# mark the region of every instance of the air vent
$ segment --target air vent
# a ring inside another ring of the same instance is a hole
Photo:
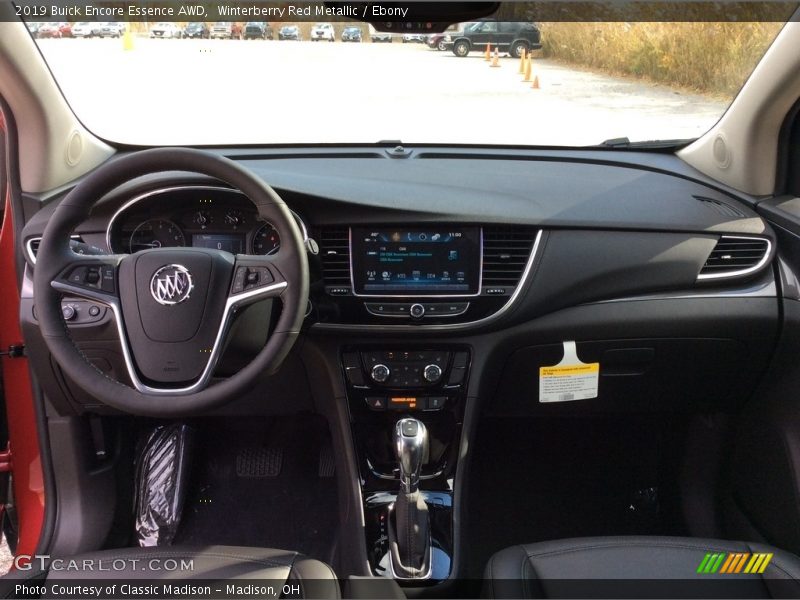
[[[766,264],[770,254],[771,244],[767,239],[731,236],[722,236],[717,243],[702,268],[698,277],[699,280],[741,277],[754,273]]]
[[[350,264],[349,231],[348,227],[331,227],[322,229],[320,239],[320,254],[322,262],[324,281],[326,286],[342,287],[351,285],[350,276]]]
[[[483,263],[482,286],[486,288],[501,288],[514,287],[518,284],[528,262],[539,230],[523,227],[504,226],[502,227],[483,227]]]
[[[726,217],[738,217],[740,218],[746,216],[741,211],[728,204],[718,200],[700,196],[694,196],[694,198],[712,210]]]
[[[37,263],[36,262],[36,258],[41,241],[41,237],[29,238],[26,245],[27,247],[28,256],[33,264]],[[82,237],[74,235],[70,238],[76,242],[83,242]]]

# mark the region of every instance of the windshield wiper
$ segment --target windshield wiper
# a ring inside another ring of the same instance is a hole
[[[693,139],[648,140],[642,141],[631,142],[628,137],[622,137],[618,138],[611,138],[606,140],[594,147],[599,147],[621,149],[673,149],[687,145],[693,141]]]

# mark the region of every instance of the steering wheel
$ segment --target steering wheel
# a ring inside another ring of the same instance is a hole
[[[46,227],[38,250],[34,276],[34,292],[38,322],[46,345],[64,372],[97,400],[128,413],[163,417],[186,416],[219,406],[246,392],[260,376],[276,371],[298,337],[307,304],[309,284],[308,264],[302,234],[288,207],[271,187],[232,160],[202,151],[180,148],[164,148],[139,152],[107,162],[79,183],[58,205]],[[273,224],[281,239],[280,251],[270,256],[244,256],[207,248],[171,247],[150,249],[130,255],[84,256],[73,253],[68,242],[73,229],[87,218],[98,200],[119,185],[137,177],[167,171],[189,171],[222,180],[248,197],[257,208],[259,216]],[[90,363],[72,341],[60,309],[63,295],[79,297],[107,305],[113,313],[131,386],[112,379]],[[212,377],[235,313],[245,305],[268,298],[281,298],[282,311],[274,331],[251,363],[227,379],[212,384]]]

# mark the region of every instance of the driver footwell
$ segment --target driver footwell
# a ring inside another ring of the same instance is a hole
[[[322,418],[308,414],[274,418],[246,418],[202,420],[192,423],[196,430],[194,458],[182,519],[174,541],[175,544],[219,544],[293,549],[325,562],[332,562],[338,521],[338,505],[327,424]]]

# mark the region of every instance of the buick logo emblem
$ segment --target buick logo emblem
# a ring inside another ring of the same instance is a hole
[[[193,287],[193,281],[190,272],[186,267],[176,264],[171,264],[159,268],[154,274],[151,280],[150,287],[151,294],[158,303],[169,306],[177,304],[189,298]]]

